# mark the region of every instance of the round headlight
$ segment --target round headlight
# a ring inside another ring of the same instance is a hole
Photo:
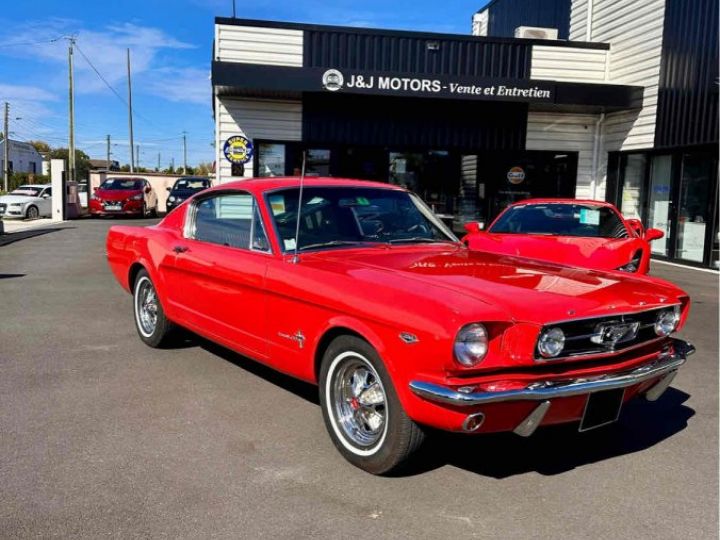
[[[174,202],[176,199],[176,197],[172,195],[170,195],[168,199],[169,202]]]
[[[655,333],[659,336],[668,336],[676,329],[680,318],[680,310],[678,305],[674,309],[661,311],[658,315],[654,327]]]
[[[538,350],[541,356],[545,358],[550,358],[558,356],[563,351],[565,343],[565,336],[563,331],[559,328],[555,327],[543,331],[538,341]]]
[[[456,360],[462,365],[468,367],[476,365],[484,358],[488,351],[488,334],[485,326],[479,323],[473,323],[464,327],[459,331],[454,344],[454,352]]]

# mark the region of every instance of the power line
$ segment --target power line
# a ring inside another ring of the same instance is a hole
[[[4,47],[14,46],[39,44],[52,43],[58,41],[64,37],[63,35],[56,37],[49,40],[34,41],[24,42],[17,42],[3,43]]]
[[[115,90],[94,65],[85,54],[79,46],[75,42],[75,47],[81,55],[97,75],[101,80],[115,95],[123,104],[127,106],[127,101]]]

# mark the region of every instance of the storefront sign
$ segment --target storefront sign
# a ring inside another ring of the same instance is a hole
[[[498,81],[489,81],[459,77],[436,77],[432,78],[359,73],[353,72],[343,73],[336,69],[329,69],[324,71],[321,78],[322,86],[327,91],[335,92],[343,90],[354,93],[407,94],[422,96],[451,97],[496,100],[539,101],[553,101],[553,85],[536,81],[532,84],[516,81],[505,84]]]
[[[227,139],[223,147],[223,152],[226,159],[234,164],[244,164],[250,161],[253,155],[253,146],[250,140],[243,136],[237,135]]]
[[[522,183],[525,179],[525,172],[520,166],[516,166],[511,168],[508,172],[506,176],[508,181],[512,184],[517,185]]]

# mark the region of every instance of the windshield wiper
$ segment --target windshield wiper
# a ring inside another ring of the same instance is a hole
[[[388,240],[387,243],[391,244],[395,243],[408,242],[417,242],[436,243],[440,242],[445,243],[456,243],[449,239],[441,239],[422,237],[410,237],[408,238],[397,238]]]
[[[369,242],[365,242],[356,240],[330,240],[332,241],[320,242],[306,245],[299,247],[298,251],[301,251],[309,249],[324,247],[332,247],[336,246],[351,245],[366,244]]]

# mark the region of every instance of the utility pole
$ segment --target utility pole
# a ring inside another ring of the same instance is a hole
[[[170,169],[174,171],[174,157],[172,157],[171,160],[170,165]]]
[[[76,181],[75,137],[74,132],[74,85],[73,60],[75,37],[68,37],[69,42],[68,53],[69,81],[69,133],[68,156],[68,172],[67,179],[71,181]]]
[[[135,149],[135,162],[137,166],[137,168],[140,168],[140,145],[138,144],[136,144]]]
[[[130,160],[130,173],[134,172],[135,165],[135,161],[133,153],[134,144],[133,131],[132,102],[131,74],[130,61],[130,50],[128,47],[127,52],[127,70],[128,92],[128,103],[129,125],[129,138]]]
[[[108,134],[106,137],[106,166],[107,170],[110,170],[111,166],[110,155],[111,157],[111,136]]]
[[[158,152],[157,161],[157,170],[159,173],[161,166],[161,154],[162,153]]]
[[[184,155],[183,161],[184,165],[183,166],[183,174],[187,174],[187,146],[186,131],[183,131],[183,157]]]
[[[4,110],[4,125],[3,132],[4,136],[3,143],[3,190],[8,193],[9,179],[9,147],[10,143],[9,138],[9,103],[5,101]]]

